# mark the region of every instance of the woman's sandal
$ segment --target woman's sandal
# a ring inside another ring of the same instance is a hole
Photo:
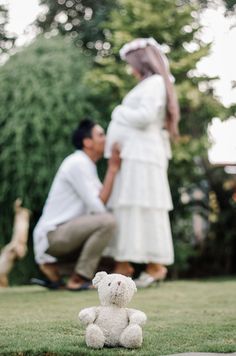
[[[155,277],[146,272],[141,272],[140,276],[136,279],[134,281],[137,287],[140,288],[146,288],[151,286],[159,282],[164,280],[166,277],[167,272],[165,273],[164,273],[158,277]]]

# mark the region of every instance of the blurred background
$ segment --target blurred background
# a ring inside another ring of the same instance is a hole
[[[0,249],[11,240],[14,216],[13,205],[16,198],[21,197],[24,206],[31,210],[31,217],[27,256],[16,264],[10,276],[11,284],[23,284],[38,273],[34,261],[32,247],[32,231],[39,217],[54,175],[63,158],[73,150],[70,141],[70,133],[79,120],[86,115],[91,116],[106,128],[110,119],[111,111],[135,83],[128,73],[118,54],[119,49],[124,43],[137,37],[154,37],[161,45],[170,60],[171,70],[176,80],[176,86],[181,108],[180,141],[173,146],[173,158],[168,169],[175,210],[171,214],[176,260],[170,271],[170,278],[191,278],[235,274],[236,270],[236,29],[236,0],[144,0],[4,0],[0,1]],[[100,162],[99,173],[102,179],[106,162]]]

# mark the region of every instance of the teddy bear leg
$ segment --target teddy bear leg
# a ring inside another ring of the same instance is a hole
[[[140,326],[136,324],[131,324],[133,325],[129,325],[122,333],[120,337],[120,345],[126,348],[137,348],[141,347],[143,339],[142,334],[142,330]]]
[[[94,324],[91,324],[87,327],[86,332],[86,343],[88,347],[99,349],[99,348],[103,348],[105,342],[105,338],[103,333],[99,326],[98,326]]]

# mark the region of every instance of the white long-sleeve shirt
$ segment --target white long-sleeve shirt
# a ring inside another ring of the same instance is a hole
[[[171,156],[171,150],[168,132],[163,129],[166,113],[166,87],[163,79],[159,74],[155,74],[138,83],[124,98],[121,104],[116,107],[112,113],[112,119],[108,127],[105,150],[105,157],[110,158],[113,143],[120,143],[122,163],[120,173],[117,178],[107,205],[110,208],[137,206],[159,209],[171,210],[173,207],[167,176],[168,162]]]
[[[166,107],[166,91],[164,82],[163,78],[159,74],[155,74],[143,80],[136,85],[125,97],[122,102],[122,104],[117,106],[114,110],[112,114],[112,120],[122,125],[135,129],[139,129],[144,130],[151,125],[157,125],[161,129],[163,125]]]
[[[171,158],[171,152],[168,132],[163,129],[166,111],[166,90],[163,78],[159,75],[155,74],[141,81],[126,95],[121,104],[116,107],[112,113],[112,119],[109,125],[106,138],[105,157],[109,158],[111,155],[111,149],[114,143],[119,143],[121,148],[121,155],[122,159],[137,159],[148,162],[158,163],[166,166],[167,158]]]
[[[106,211],[105,207],[99,196],[102,185],[101,181],[99,179],[95,163],[82,151],[77,150],[72,154],[65,158],[57,172],[53,182],[41,216],[33,232],[35,259],[38,264],[56,262],[55,258],[45,253],[49,246],[47,236],[48,232],[56,229],[58,225],[60,225],[82,215],[94,213],[102,213]]]

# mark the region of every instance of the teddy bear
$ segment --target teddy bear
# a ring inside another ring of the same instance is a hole
[[[127,348],[136,348],[141,347],[143,339],[141,326],[144,325],[147,319],[145,313],[135,309],[126,308],[126,306],[131,300],[134,294],[137,290],[134,281],[129,277],[119,274],[108,274],[105,272],[98,272],[92,281],[93,285],[97,288],[101,306],[92,307],[80,310],[79,319],[86,327],[86,343],[88,347],[99,349],[105,347],[103,346],[115,347],[119,346]]]

